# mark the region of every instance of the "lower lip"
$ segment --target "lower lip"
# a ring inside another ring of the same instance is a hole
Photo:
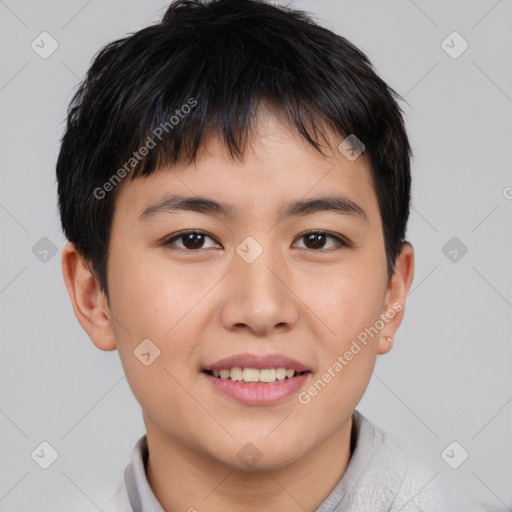
[[[288,397],[300,389],[311,374],[310,372],[303,373],[292,378],[287,378],[281,382],[277,381],[273,383],[258,383],[252,384],[218,378],[203,372],[202,375],[214,386],[216,390],[224,394],[232,397],[243,403],[255,405],[275,403]]]

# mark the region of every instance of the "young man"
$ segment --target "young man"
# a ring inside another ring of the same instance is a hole
[[[99,53],[71,104],[57,167],[59,200],[63,229],[69,241],[62,254],[64,279],[78,320],[99,350],[118,350],[130,387],[141,406],[147,433],[137,443],[118,492],[103,510],[164,511],[450,511],[431,469],[409,458],[394,440],[355,409],[366,389],[378,355],[388,353],[404,314],[405,300],[413,278],[413,248],[405,239],[410,197],[410,148],[395,93],[376,75],[365,55],[343,38],[315,24],[303,13],[253,0],[181,1],[171,4],[161,23],[110,44]]]

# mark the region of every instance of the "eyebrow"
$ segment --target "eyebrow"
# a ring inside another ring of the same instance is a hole
[[[219,202],[209,198],[200,196],[192,197],[173,195],[169,195],[153,204],[147,206],[139,216],[139,220],[144,221],[163,213],[173,213],[181,211],[192,211],[218,217],[222,216],[230,218],[234,216],[237,208],[233,204]],[[279,217],[302,216],[318,212],[331,211],[343,215],[347,215],[365,222],[370,222],[363,208],[353,201],[345,197],[339,196],[327,196],[304,200],[297,200],[280,206],[278,213]]]

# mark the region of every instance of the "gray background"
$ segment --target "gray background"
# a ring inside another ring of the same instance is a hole
[[[512,176],[510,158],[512,99],[512,1],[437,1],[415,0],[372,1],[296,0],[290,5],[313,13],[321,23],[352,41],[369,55],[379,74],[409,102],[402,104],[413,149],[413,206],[408,235],[416,251],[416,274],[407,302],[407,312],[391,353],[378,358],[374,376],[358,409],[382,428],[392,433],[410,453],[420,456],[434,468],[433,478],[453,480],[489,510],[512,510],[512,338]],[[60,252],[65,242],[59,226],[54,170],[68,102],[94,53],[110,41],[157,21],[165,11],[167,1],[30,1],[0,0],[0,122],[1,158],[0,220],[2,231],[0,278],[1,344],[0,377],[0,511],[55,512],[63,511],[86,512],[100,510],[97,504],[113,493],[131,456],[132,447],[144,431],[140,407],[131,394],[117,354],[96,349],[74,317],[61,274]],[[60,455],[54,464],[44,471],[30,456],[43,440],[51,444]],[[469,48],[455,60],[446,53],[440,43],[455,30],[469,43]],[[470,454],[458,469],[450,468],[440,454],[454,440]],[[43,30],[49,32],[60,47],[44,60],[30,46]],[[454,236],[469,249],[465,255],[458,249],[456,262],[444,246]],[[45,253],[46,236],[59,251]]]

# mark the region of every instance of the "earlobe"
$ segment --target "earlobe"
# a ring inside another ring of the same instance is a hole
[[[382,333],[379,341],[378,354],[381,355],[386,353],[390,351],[393,345],[393,338],[390,336],[383,336]]]
[[[65,283],[77,320],[96,346],[102,350],[109,351],[117,348],[111,327],[111,317],[105,295],[100,289],[98,281],[72,243],[68,242],[62,251],[62,270]]]
[[[405,242],[401,252],[396,261],[395,270],[387,290],[386,295],[385,304],[381,316],[384,323],[384,327],[381,331],[378,349],[378,354],[385,354],[391,350],[396,332],[401,324],[404,315],[406,298],[413,280],[414,274],[414,251],[412,246],[409,242]]]

